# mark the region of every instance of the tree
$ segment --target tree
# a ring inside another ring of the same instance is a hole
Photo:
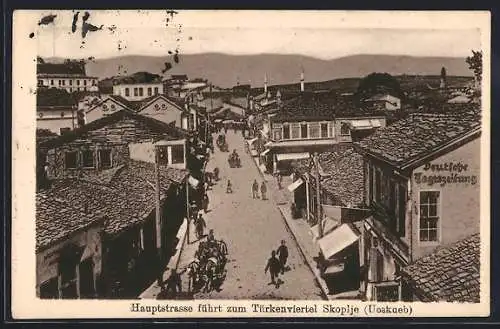
[[[358,95],[362,97],[369,97],[379,93],[388,93],[395,94],[394,96],[400,97],[402,93],[400,85],[398,81],[394,77],[387,73],[371,73],[360,81],[357,91]]]
[[[469,65],[469,69],[473,71],[475,78],[477,82],[480,82],[482,78],[482,51],[476,51],[472,50],[472,55],[467,57],[465,62]]]

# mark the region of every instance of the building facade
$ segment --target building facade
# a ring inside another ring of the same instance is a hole
[[[163,94],[163,84],[160,82],[152,82],[134,83],[118,83],[113,86],[113,95],[120,96],[129,101],[141,101],[149,97],[161,94]]]
[[[74,92],[83,91],[95,92],[98,91],[97,77],[86,76],[85,63],[75,62],[66,62],[64,63],[41,63],[37,64],[37,86],[40,87],[63,89],[70,93]]]
[[[54,133],[61,135],[69,131],[73,130],[79,126],[76,106],[68,105],[66,106],[37,106],[37,116],[36,123],[37,129],[45,129],[49,130]]]

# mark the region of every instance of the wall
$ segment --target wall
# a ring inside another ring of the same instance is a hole
[[[85,230],[73,235],[67,239],[36,254],[36,284],[37,294],[39,294],[39,285],[50,279],[58,276],[58,262],[59,252],[67,245],[71,243],[81,247],[88,248],[88,251],[93,259],[94,265],[94,280],[97,281],[102,269],[102,246],[101,235],[102,227],[99,225],[95,225]],[[85,249],[82,256],[86,253]],[[81,259],[82,262],[85,259]]]
[[[176,127],[181,127],[181,119],[182,109],[163,98],[158,98],[153,102],[143,109],[141,110],[140,114],[147,116],[166,123],[170,123],[175,121]]]
[[[45,115],[43,119],[38,117],[36,123],[36,129],[49,129],[50,131],[59,135],[61,134],[60,129],[63,128],[69,128],[72,130],[77,127],[77,119],[76,112],[73,119],[71,116],[71,112],[66,112],[66,117],[62,118],[60,115],[60,112],[56,112],[59,117],[51,118],[47,118]]]
[[[155,163],[155,147],[152,142],[141,142],[137,143],[133,143],[129,144],[130,158],[134,160],[142,161],[151,163]],[[185,140],[179,140],[177,141],[171,141],[165,142],[171,145],[184,145],[184,163],[180,163],[172,164],[172,151],[171,146],[167,145],[161,147],[167,147],[167,156],[168,166],[173,168],[182,169],[186,169],[186,153]]]
[[[98,91],[97,78],[89,77],[58,77],[50,77],[38,78],[38,87],[41,81],[41,86],[52,88],[64,89],[68,92],[85,91]],[[51,80],[55,83],[51,86]],[[84,83],[86,80],[86,86]],[[79,81],[79,85],[77,84]]]
[[[411,178],[413,207],[412,212],[413,250],[414,260],[433,252],[437,247],[448,245],[475,233],[479,232],[480,222],[480,137],[428,163],[433,164],[441,164],[450,163],[467,165],[467,170],[459,171],[440,171],[428,169],[423,165],[414,170]],[[419,197],[420,191],[440,191],[440,235],[440,242],[419,242]],[[420,176],[420,183],[416,182],[418,174],[428,176],[442,175],[447,177],[451,174],[472,177],[471,183],[447,183],[443,185],[424,183]]]
[[[99,119],[104,116],[109,115],[126,108],[117,102],[113,101],[113,100],[109,98],[95,106],[90,108],[85,114],[85,123],[87,124],[91,122]]]
[[[130,101],[139,101],[154,95],[154,88],[158,88],[158,94],[163,94],[163,85],[160,81],[160,83],[151,83],[133,84],[129,84],[113,85],[113,94],[121,96],[126,99]],[[135,96],[134,92],[134,88],[142,88],[143,92],[142,96]],[[126,96],[125,89],[129,87],[129,96]],[[148,88],[152,88],[152,95],[148,95]]]

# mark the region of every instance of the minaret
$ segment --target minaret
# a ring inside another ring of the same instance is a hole
[[[304,71],[302,67],[302,70],[300,78],[300,86],[301,92],[304,92]]]
[[[268,88],[267,89],[268,85],[267,86],[268,82],[267,74],[266,72],[264,79],[264,93],[267,94]]]

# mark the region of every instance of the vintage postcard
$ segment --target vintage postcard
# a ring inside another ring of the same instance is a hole
[[[434,12],[109,10],[23,10],[13,13],[12,316],[17,319],[50,318],[92,318],[359,317],[488,316],[490,312],[490,16],[489,12]]]

